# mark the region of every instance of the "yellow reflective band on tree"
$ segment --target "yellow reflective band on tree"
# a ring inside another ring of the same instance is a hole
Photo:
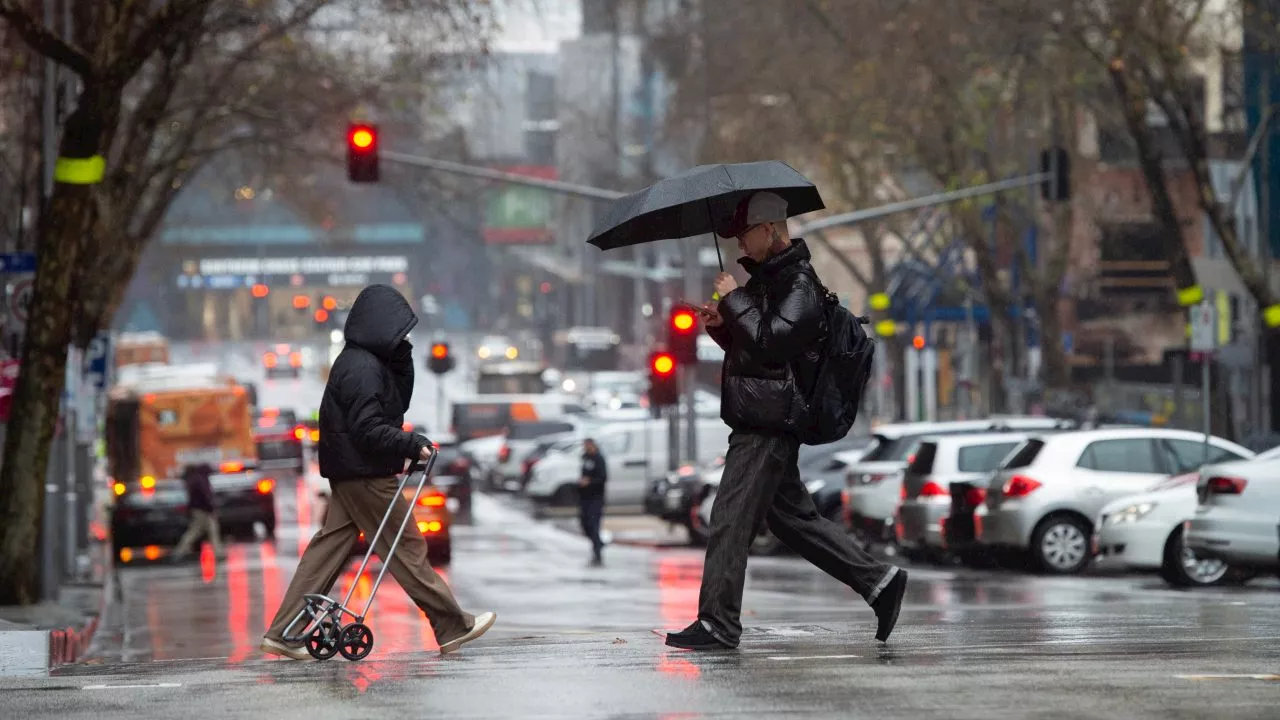
[[[1185,335],[1188,339],[1192,337],[1193,333],[1192,325],[1188,322],[1185,326]]]
[[[105,158],[99,154],[88,158],[69,158],[59,157],[55,163],[54,180],[60,183],[67,184],[86,185],[100,183],[104,177],[105,167]]]
[[[880,311],[887,310],[891,304],[889,296],[884,293],[875,293],[870,297],[869,302],[870,306],[873,310]]]
[[[1186,307],[1200,303],[1204,298],[1204,292],[1199,284],[1176,290],[1176,296],[1179,306]]]
[[[1280,326],[1280,304],[1265,307],[1262,314],[1264,323],[1268,328],[1274,328]]]
[[[884,337],[892,336],[896,334],[896,323],[892,320],[883,320],[876,323],[874,327],[877,334]]]

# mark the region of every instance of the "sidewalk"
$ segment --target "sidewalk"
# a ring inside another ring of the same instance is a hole
[[[103,545],[95,543],[90,550],[95,558],[89,579],[83,582],[65,583],[60,587],[58,602],[46,602],[29,606],[0,606],[0,676],[43,675],[53,667],[78,662],[87,650],[113,592],[114,580]]]
[[[613,544],[655,548],[682,547],[690,547],[688,532],[683,526],[671,524],[654,516],[642,515],[606,515],[602,523],[602,534],[607,542]],[[554,526],[569,533],[581,534],[581,528],[577,518],[555,518]]]

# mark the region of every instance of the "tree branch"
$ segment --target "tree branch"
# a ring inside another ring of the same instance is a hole
[[[0,0],[0,14],[28,45],[38,53],[70,69],[78,75],[87,83],[93,79],[94,72],[91,58],[82,50],[36,19],[18,5],[17,0]]]

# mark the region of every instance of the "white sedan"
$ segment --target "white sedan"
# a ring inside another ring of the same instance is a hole
[[[1259,569],[1280,570],[1280,458],[1252,462],[1215,465],[1202,469],[1196,490],[1199,503],[1193,516],[1186,525],[1186,543],[1198,554],[1219,558],[1225,562]]]
[[[1198,554],[1185,544],[1184,523],[1196,514],[1196,486],[1201,476],[1200,470],[1165,479],[1145,493],[1119,499],[1105,506],[1094,524],[1094,552],[1099,566],[1143,570],[1157,570],[1168,583],[1179,587],[1211,585],[1227,581],[1245,581],[1254,574],[1247,568],[1234,568],[1219,558]],[[1250,460],[1206,466],[1210,469],[1247,466],[1260,461],[1280,458],[1280,448],[1274,448]]]

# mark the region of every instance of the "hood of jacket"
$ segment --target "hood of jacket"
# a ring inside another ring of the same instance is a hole
[[[752,277],[767,281],[778,275],[782,270],[802,262],[810,262],[811,254],[803,238],[794,238],[787,248],[759,263],[747,257],[740,258],[738,262]]]
[[[364,288],[351,306],[344,329],[345,340],[366,350],[385,360],[392,359],[398,346],[418,323],[418,319],[409,304],[399,292],[390,286],[377,284]]]

